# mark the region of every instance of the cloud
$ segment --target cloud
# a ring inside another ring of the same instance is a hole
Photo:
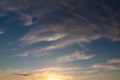
[[[91,70],[87,70],[82,73],[87,74],[99,73],[100,72],[99,69],[89,69]]]
[[[0,35],[5,33],[5,31],[1,30],[0,31]]]
[[[61,66],[57,67],[58,66],[54,67],[47,67],[35,69],[10,69],[3,72],[1,72],[5,74],[4,77],[7,76],[7,77],[9,76],[13,76],[17,75],[20,80],[23,78],[25,78],[25,80],[26,80],[27,77],[27,80],[32,79],[30,78],[45,80],[46,78],[47,77],[52,76],[56,76],[60,79],[72,80],[75,79],[81,79],[82,77],[89,76],[95,77],[97,76],[101,76],[102,73],[102,76],[105,74],[100,72],[102,71],[101,70],[94,68],[89,68],[91,67],[85,68],[77,67],[73,66],[69,67],[59,67]]]
[[[120,64],[120,59],[110,59],[112,60],[108,60],[107,63],[108,64]]]
[[[57,32],[56,29],[52,29],[48,28],[50,29],[39,29],[35,30],[37,29],[34,30],[34,29],[30,31],[30,32],[20,39],[20,41],[28,44],[29,45],[43,41],[55,41],[60,39],[68,35],[64,33]],[[47,33],[50,32],[52,33]]]
[[[3,72],[3,73],[8,74],[16,75],[25,76],[32,76],[33,74],[33,76],[37,74],[49,73],[53,72],[54,73],[65,73],[74,72],[78,73],[75,71],[86,70],[86,68],[76,67],[78,66],[68,67],[64,67],[56,66],[54,67],[47,67],[35,69],[8,69],[4,71]]]
[[[57,26],[54,27],[53,25],[51,26],[42,28],[42,29],[38,27],[32,30],[27,34],[20,39],[20,40],[22,43],[22,44],[26,45],[24,44],[31,45],[39,42],[46,41],[47,41],[51,43],[50,45],[40,48],[30,49],[32,50],[28,50],[26,51],[30,54],[34,54],[32,55],[39,53],[39,54],[53,50],[59,49],[70,46],[74,44],[80,43],[81,42],[85,42],[87,43],[92,41],[93,40],[99,39],[101,36],[102,35],[95,33],[97,34],[93,35],[94,33],[92,32],[98,28],[94,26],[93,27],[94,29],[92,30],[91,28],[87,27],[89,29],[85,30],[87,29],[83,27],[73,27],[70,29],[69,27],[67,31],[67,27]]]
[[[32,26],[32,27],[28,33],[27,33],[21,37],[19,41],[20,41],[22,45],[29,46],[41,42],[48,42],[51,44],[42,48],[38,48],[30,50],[27,50],[27,53],[28,52],[26,56],[29,54],[40,54],[45,52],[48,51],[59,49],[65,47],[66,47],[79,43],[84,42],[89,43],[95,40],[97,40],[101,38],[104,38],[109,39],[113,41],[119,41],[120,39],[120,24],[118,18],[120,13],[119,10],[116,10],[110,6],[106,5],[101,1],[94,1],[94,2],[78,0],[51,0],[53,1],[47,0],[46,1],[40,0],[35,1],[33,0],[25,0],[15,1],[17,0],[8,1],[2,0],[0,4],[0,6],[2,9],[3,10],[13,12],[19,15],[18,17],[20,18],[20,22],[23,22],[24,26]]]
[[[93,68],[106,70],[120,70],[120,68],[116,66],[112,65],[107,65],[103,64],[105,65],[97,64],[92,66],[94,67]]]
[[[13,73],[11,74],[16,73],[24,73],[25,72],[24,69],[15,69],[11,68],[13,69],[7,69],[4,71],[6,74],[10,74]]]
[[[12,12],[18,15],[17,17],[18,17],[20,22],[23,22],[23,24],[24,26],[30,26],[36,23],[36,22],[33,22],[33,18],[32,15],[28,14],[25,13],[24,11],[21,11],[26,8],[24,8],[22,9],[22,4],[23,4],[23,1],[14,1],[14,0],[11,1],[8,1],[8,0],[1,0],[0,6],[2,11],[3,10],[3,14],[5,12],[6,13],[6,15],[9,14],[9,12]],[[6,11],[6,12],[5,11]]]
[[[101,64],[96,64],[92,66],[92,68],[100,70],[109,70],[107,71],[112,70],[120,70],[120,64],[119,66],[120,60],[118,59],[109,59],[111,60],[107,60],[105,63]]]
[[[95,55],[89,55],[81,54],[81,53],[77,51],[73,53],[72,54],[60,57],[57,59],[57,62],[68,62],[80,60],[85,60],[93,58]]]
[[[30,26],[34,24],[35,24],[32,19],[34,18],[30,15],[26,15],[28,14],[21,13],[21,18],[20,18],[24,23],[25,26]]]
[[[48,68],[43,68],[34,70],[33,72],[37,73],[42,72],[52,72],[65,73],[69,73],[73,72],[74,73],[76,71],[84,69],[85,68],[75,67],[46,67]]]
[[[44,79],[45,80],[47,77],[52,76],[56,77],[60,79],[69,79],[74,77],[72,76],[70,76],[69,72],[72,71],[76,71],[80,69],[79,67],[45,67],[47,68],[33,69],[28,69],[30,70],[26,69],[12,69],[6,70],[3,72],[2,73],[6,74],[4,75],[5,77],[8,76],[6,77],[11,76],[9,77],[14,76],[16,76],[14,75],[18,76],[18,80],[20,78],[26,78],[26,77],[31,79],[32,78],[34,77],[36,79],[42,79],[43,80]]]
[[[0,12],[0,17],[3,17],[7,14],[1,14]]]
[[[53,50],[54,50],[66,47],[67,46],[74,44],[80,41],[83,41],[80,39],[72,39],[74,40],[70,39],[72,40],[66,40],[62,42],[63,41],[56,43],[55,43],[51,45],[41,48],[37,48],[28,50],[26,51],[30,54],[34,54],[32,55],[36,54],[39,54]],[[83,38],[83,40],[84,40],[84,39]]]
[[[48,54],[44,49],[44,51],[39,48],[35,49],[37,48],[33,49],[29,49],[27,51],[26,49],[24,53],[19,55],[19,56],[24,57],[28,56],[30,54],[36,57],[45,55],[49,55]]]
[[[29,74],[25,73],[27,74],[23,73],[16,73],[12,75],[24,76],[30,76],[34,74]]]

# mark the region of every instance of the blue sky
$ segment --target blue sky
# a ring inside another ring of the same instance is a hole
[[[120,15],[120,11],[119,0],[98,0],[100,1],[94,0],[0,0],[0,79],[3,80],[43,80],[101,80],[119,80],[120,68],[120,18],[119,20]]]

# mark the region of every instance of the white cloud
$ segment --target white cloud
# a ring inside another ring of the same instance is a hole
[[[39,42],[44,41],[50,41],[48,42],[53,41],[55,41],[65,37],[66,36],[68,35],[65,33],[59,32],[56,28],[48,27],[50,28],[46,27],[48,28],[42,28],[44,29],[37,27],[39,28],[36,28],[32,30],[27,34],[20,39],[20,41],[28,44],[29,45]],[[49,33],[50,32],[52,33]]]
[[[41,36],[43,35],[39,36],[41,34],[38,33],[33,35],[23,37],[21,40],[21,41],[25,41],[26,43],[31,44],[43,41],[55,41],[62,38],[66,36],[66,34],[59,33],[47,36]]]
[[[4,34],[5,32],[1,30],[0,29],[0,34]]]
[[[103,8],[103,12],[105,12],[109,14],[111,16],[105,17],[104,17],[100,9],[99,11],[98,8],[93,5],[94,9],[92,9],[88,10],[85,5],[89,3],[91,4],[91,2],[87,2],[85,1],[81,3],[83,4],[80,3],[81,1],[74,6],[71,6],[71,3],[74,3],[74,0],[66,1],[58,1],[60,0],[55,1],[51,1],[47,0],[46,2],[40,0],[40,1],[32,3],[33,0],[22,1],[24,0],[18,1],[12,0],[14,1],[1,1],[1,3],[0,3],[3,9],[3,10],[12,11],[19,15],[20,18],[23,22],[25,26],[29,26],[34,24],[37,23],[32,20],[37,18],[37,19],[42,22],[36,26],[36,25],[25,35],[21,38],[20,39],[21,43],[24,44],[30,45],[43,41],[55,42],[53,44],[42,49],[41,49],[40,53],[42,51],[49,50],[47,51],[61,48],[66,47],[73,44],[83,42],[89,42],[102,38],[106,38],[110,39],[114,41],[118,41],[120,40],[119,33],[120,35],[119,22],[115,19],[119,16],[118,14],[120,13],[114,13],[114,10],[108,7],[101,5],[98,6],[102,8]],[[55,34],[49,35],[43,35],[43,33],[46,33],[50,31],[55,32]],[[63,14],[61,14],[55,13],[53,13],[58,11]],[[95,19],[95,20],[99,22],[93,22],[91,21]],[[84,16],[80,14],[84,14],[83,13],[88,16]],[[91,16],[92,18],[92,20],[88,17]],[[63,13],[60,11],[63,10]],[[64,16],[64,15],[68,15],[69,16]],[[100,24],[102,25],[97,25]],[[43,29],[40,28],[42,27]],[[6,6],[7,4],[7,8]]]
[[[51,50],[56,50],[57,49],[63,48],[68,46],[82,41],[86,41],[84,39],[69,39],[69,40],[64,40],[64,41],[61,41],[59,42],[59,41],[52,44],[53,44],[42,48],[34,48],[34,49],[29,49],[29,50],[26,50],[27,53],[29,54],[32,54],[32,55],[44,55],[44,53],[46,54],[46,52],[51,51]],[[26,53],[25,53],[26,54]],[[27,55],[26,56],[27,56]]]
[[[29,55],[30,54],[36,57],[43,56],[44,55],[48,55],[47,51],[45,49],[43,50],[40,48],[37,48],[33,49],[28,49],[24,51],[26,52],[17,56],[25,57]]]
[[[96,64],[92,66],[92,68],[102,70],[100,69],[105,70],[109,70],[107,71],[112,70],[120,70],[120,65],[116,65],[116,64],[120,64],[120,59],[109,59],[111,60],[106,60],[108,61],[103,64]]]
[[[65,73],[63,72],[68,73],[72,71],[75,71],[83,69],[84,68],[76,67],[46,67],[48,68],[43,68],[34,70],[33,72],[37,73],[42,72],[60,72]]]
[[[85,74],[90,74],[94,73],[99,72],[99,69],[92,69],[84,71]]]
[[[39,54],[53,50],[54,50],[66,47],[77,43],[84,42],[92,42],[90,41],[98,39],[102,36],[98,34],[94,34],[92,31],[95,29],[96,31],[97,27],[93,26],[94,29],[92,30],[93,29],[88,29],[89,33],[86,31],[86,28],[78,27],[72,27],[72,28],[67,30],[67,27],[54,25],[49,26],[48,24],[49,27],[46,27],[46,26],[43,28],[38,27],[34,28],[27,33],[29,34],[27,34],[20,39],[20,41],[24,44],[31,45],[35,43],[37,43],[43,41],[47,41],[51,42],[51,44],[42,48],[37,48],[29,50],[28,49],[29,54],[33,54],[33,55],[37,53],[38,54]],[[49,32],[52,32],[52,34],[49,34]],[[46,34],[48,35],[43,35]]]
[[[120,64],[120,59],[112,59],[110,60],[109,61],[108,59],[107,64],[114,64],[115,63],[116,64]]]
[[[95,55],[89,55],[81,54],[81,53],[77,51],[73,53],[72,54],[60,57],[57,59],[57,62],[69,62],[79,60],[85,60],[93,58]]]
[[[92,66],[93,68],[106,70],[120,70],[120,67],[114,66],[115,65],[110,65],[102,64],[104,65],[100,64],[96,64]]]

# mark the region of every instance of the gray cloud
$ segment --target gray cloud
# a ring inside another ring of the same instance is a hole
[[[0,28],[0,35],[5,33],[4,29]]]
[[[16,73],[12,75],[24,76],[30,76],[34,74],[30,74],[20,73]]]

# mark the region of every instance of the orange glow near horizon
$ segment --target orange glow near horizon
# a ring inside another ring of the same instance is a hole
[[[46,73],[42,75],[33,76],[35,80],[64,80],[65,76],[61,75],[62,74],[50,73]]]
[[[47,78],[47,80],[63,80],[60,78],[62,77],[56,74],[49,74]]]

